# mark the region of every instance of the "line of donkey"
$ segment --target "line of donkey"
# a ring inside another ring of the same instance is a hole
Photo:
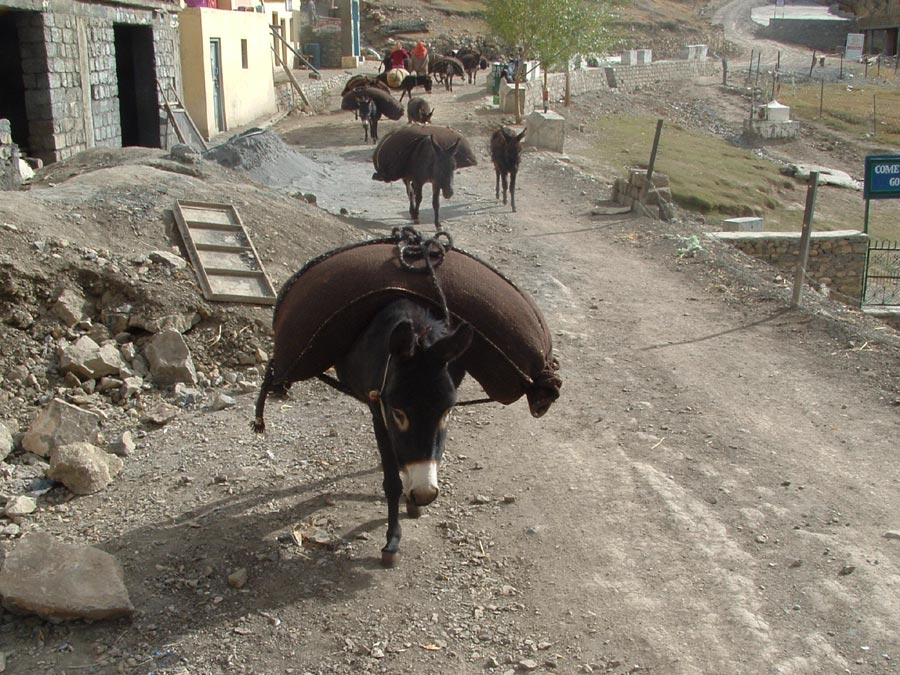
[[[425,98],[411,96],[406,107],[408,126],[394,131],[379,143],[378,122],[384,115],[396,121],[404,115],[401,102],[394,99],[384,81],[364,75],[356,75],[347,82],[342,93],[342,109],[353,111],[362,122],[364,129],[364,141],[378,143],[373,156],[375,168],[373,179],[385,182],[404,181],[409,202],[409,213],[414,223],[418,223],[423,186],[431,183],[435,228],[440,229],[440,195],[449,200],[453,194],[453,181],[456,170],[475,165],[477,161],[467,139],[453,129],[430,125],[435,111]],[[489,140],[490,155],[495,171],[495,197],[499,200],[506,206],[508,196],[512,210],[516,211],[515,195],[517,174],[520,165],[522,142],[526,132],[517,133],[507,127],[494,130]]]

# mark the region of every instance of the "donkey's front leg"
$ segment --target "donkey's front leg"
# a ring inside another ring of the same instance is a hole
[[[439,214],[440,194],[440,190],[436,182],[433,185],[433,192],[432,203],[434,214],[434,222],[436,231],[441,229]],[[420,187],[419,199],[421,200],[421,189]]]
[[[510,172],[509,187],[510,198],[511,208],[514,213],[516,211],[515,200],[515,191],[517,171],[514,170]]]
[[[388,524],[386,536],[386,544],[382,549],[382,566],[389,568],[397,564],[399,557],[399,547],[402,533],[399,518],[399,509],[402,492],[402,484],[396,459],[392,451],[388,434],[382,418],[380,409],[375,407],[371,409],[373,418],[374,428],[383,470],[383,488],[388,506]]]
[[[506,171],[502,172],[501,171],[502,189],[503,197],[502,202],[505,206],[507,204],[508,182],[508,175]]]

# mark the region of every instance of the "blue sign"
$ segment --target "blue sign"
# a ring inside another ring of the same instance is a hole
[[[900,198],[900,155],[870,155],[865,158],[865,168],[864,199],[881,199]]]

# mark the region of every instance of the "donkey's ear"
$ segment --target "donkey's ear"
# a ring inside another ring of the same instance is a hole
[[[447,150],[447,153],[451,155],[454,154],[458,147],[461,139],[458,138]]]
[[[468,323],[461,323],[453,332],[437,341],[429,348],[428,353],[433,355],[439,359],[444,363],[448,363],[460,357],[470,347],[474,333],[472,326]]]
[[[389,340],[389,350],[391,355],[401,359],[408,359],[412,357],[414,353],[416,344],[416,337],[412,321],[406,320],[400,322],[394,327]]]
[[[524,137],[527,131],[527,127],[526,129],[523,129],[523,131],[517,135],[516,134],[516,139],[517,141],[521,141]]]
[[[434,113],[434,108],[425,118],[426,122],[430,122]]]

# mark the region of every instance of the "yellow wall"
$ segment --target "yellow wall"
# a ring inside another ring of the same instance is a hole
[[[267,15],[261,13],[228,11],[202,8],[188,8],[179,13],[180,49],[185,106],[203,135],[209,138],[216,135],[210,56],[210,39],[219,38],[221,46],[222,95],[225,114],[225,129],[233,129],[275,113],[277,108],[275,94],[270,34]],[[248,68],[242,68],[241,40],[247,40]]]

